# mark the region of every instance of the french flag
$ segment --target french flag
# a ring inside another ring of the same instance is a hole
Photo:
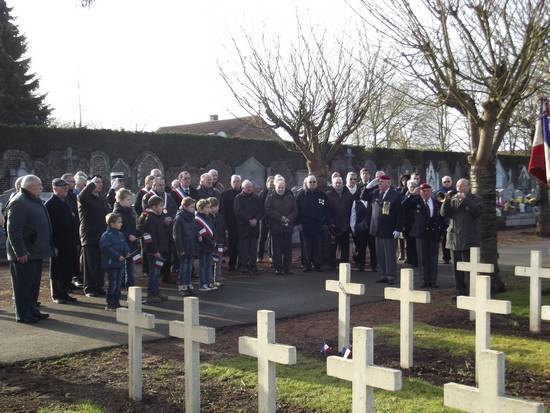
[[[550,139],[549,116],[549,104],[547,98],[541,98],[539,119],[536,124],[535,137],[534,137],[528,169],[529,172],[543,183],[550,183]]]

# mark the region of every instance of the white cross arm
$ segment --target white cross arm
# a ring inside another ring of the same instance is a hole
[[[550,305],[545,305],[547,306],[542,306],[541,311],[541,318],[544,320],[550,321]]]
[[[365,285],[358,283],[346,283],[341,285],[347,294],[352,295],[365,295]],[[340,282],[336,280],[326,280],[326,290],[333,292],[341,292],[340,286]]]
[[[502,300],[487,300],[485,304],[486,311],[491,313],[498,314],[511,314],[511,302]],[[478,297],[458,296],[457,299],[457,307],[461,309],[476,311],[478,306]]]
[[[401,390],[402,384],[402,374],[400,370],[383,367],[375,366],[368,366],[365,371],[366,385],[370,387],[374,387],[390,391],[397,391]]]
[[[278,344],[268,344],[268,359],[279,364],[283,364],[290,365],[296,364],[296,348],[293,346]]]
[[[493,264],[481,263],[473,263],[474,267],[472,267],[472,263],[470,262],[457,262],[457,270],[462,271],[470,272],[471,271],[475,271],[479,273],[493,273],[494,271],[494,266]]]
[[[350,359],[344,359],[343,357],[335,356],[329,356],[327,359],[327,375],[338,378],[343,380],[352,381],[354,376],[354,370],[353,361]]]
[[[431,297],[430,292],[426,291],[408,291],[408,301],[415,303],[424,303],[426,304],[431,302]],[[386,287],[384,290],[384,295],[385,299],[392,300],[396,300],[401,301],[403,298],[403,292],[401,288]]]
[[[140,328],[147,329],[153,329],[155,326],[155,317],[153,314],[143,313],[134,314],[135,326]],[[122,323],[129,324],[129,312],[127,308],[117,308],[116,317],[117,321]]]
[[[192,336],[191,338],[194,342],[198,342],[202,344],[211,344],[215,343],[215,329],[210,327],[200,326],[192,326]],[[185,339],[185,323],[180,321],[171,321],[169,324],[169,336]]]
[[[550,278],[550,268],[534,268],[530,267],[516,266],[515,269],[515,276],[531,277],[534,275],[540,278]]]
[[[252,357],[258,357],[258,339],[253,337],[244,336],[239,338],[238,345],[238,353],[245,355]]]

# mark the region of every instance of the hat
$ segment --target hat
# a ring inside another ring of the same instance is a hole
[[[383,175],[378,178],[380,180],[392,180],[390,179],[392,178],[387,175]]]
[[[54,178],[52,182],[52,187],[61,187],[68,186],[68,183],[64,180],[60,178]]]
[[[424,183],[420,185],[420,189],[423,190],[425,190],[432,189],[432,188],[429,184],[425,183]]]

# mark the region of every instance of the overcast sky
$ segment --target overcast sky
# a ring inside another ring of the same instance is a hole
[[[27,36],[29,56],[32,60],[32,70],[40,76],[42,92],[48,93],[47,101],[54,109],[53,115],[59,122],[79,124],[78,89],[79,83],[83,124],[95,127],[155,130],[161,126],[207,121],[210,114],[217,114],[223,118],[246,114],[238,107],[219,74],[217,61],[226,62],[231,35],[238,35],[243,27],[256,38],[266,29],[286,35],[295,31],[297,11],[304,23],[313,23],[316,27],[341,28],[351,25],[356,17],[344,0],[280,0],[276,1],[252,0],[96,0],[91,8],[81,8],[79,0],[7,0],[21,32]]]

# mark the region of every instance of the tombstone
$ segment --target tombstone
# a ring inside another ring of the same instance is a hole
[[[480,363],[479,388],[453,383],[448,383],[444,384],[444,406],[469,412],[482,413],[544,413],[544,407],[543,403],[527,401],[521,399],[509,397],[505,395],[505,353],[488,350],[483,350],[480,355]]]
[[[542,320],[549,321],[550,321],[550,305],[546,305],[541,307],[541,316]]]
[[[302,187],[305,179],[309,174],[308,170],[297,170],[295,175],[296,177],[296,181],[295,185],[298,187]]]
[[[383,167],[383,170],[387,176],[388,175],[391,179],[392,185],[397,186],[398,186],[399,182],[399,178],[397,169],[392,166],[393,165],[387,164]]]
[[[126,188],[128,189],[134,186],[134,182],[133,182],[131,169],[129,165],[122,159],[121,158],[117,158],[113,165],[111,169],[111,171],[116,172],[122,172],[124,175],[124,183]]]
[[[272,161],[269,168],[269,175],[273,176],[277,174],[282,175],[285,179],[286,185],[289,189],[296,185],[300,185],[303,181],[295,181],[295,175],[290,165],[287,161]]]
[[[497,159],[496,164],[496,187],[497,189],[506,188],[508,183],[508,176],[502,164],[499,159]]]
[[[439,188],[439,176],[435,170],[432,161],[429,161],[428,169],[427,167],[426,169],[425,182],[429,184],[432,188]]]
[[[1,191],[4,191],[14,187],[14,183],[17,178],[17,171],[23,161],[25,166],[30,169],[31,161],[31,157],[26,152],[14,149],[10,149],[3,152],[2,157],[1,166],[2,176],[0,180]]]
[[[401,368],[407,369],[413,366],[413,330],[414,310],[413,303],[430,303],[431,299],[431,292],[423,291],[418,291],[414,290],[414,270],[410,269],[401,269],[401,277],[400,288],[385,287],[384,294],[385,299],[400,301],[400,364]]]
[[[377,170],[377,167],[375,163],[371,160],[366,160],[363,167],[367,169],[369,172],[372,180],[373,177],[374,179],[374,176]]]
[[[375,366],[373,361],[374,357],[373,344],[373,329],[364,327],[355,327],[353,330],[353,356],[351,360],[343,357],[331,356],[327,358],[327,375],[352,382],[352,413],[370,413],[374,411],[373,404],[373,389],[378,388],[390,391],[397,391],[401,389],[402,383],[402,373],[398,370]]]
[[[441,179],[445,176],[452,176],[450,169],[447,164],[446,161],[443,160],[438,163],[437,172],[438,175],[440,180],[437,187],[438,189],[441,185],[440,186]]]
[[[513,183],[510,181],[509,180],[507,187],[507,188],[502,191],[502,201],[504,202],[512,200],[514,197],[515,190],[514,189]]]
[[[129,398],[136,401],[141,401],[142,395],[142,329],[153,329],[155,325],[155,315],[144,313],[142,311],[142,289],[139,287],[130,287],[128,290],[128,308],[117,308],[116,317],[117,322],[128,324],[128,343],[129,365]]]
[[[476,285],[475,296],[461,296],[457,297],[457,308],[469,310],[475,312],[475,365],[476,381],[479,376],[480,367],[479,360],[481,351],[490,349],[491,328],[490,323],[492,313],[499,314],[511,314],[511,302],[509,301],[491,299],[491,276],[478,276]]]
[[[456,183],[459,179],[464,178],[466,177],[462,165],[461,166],[460,162],[457,162],[455,166],[454,172],[452,176],[454,182]]]
[[[521,168],[518,178],[518,183],[517,187],[523,191],[530,191],[531,187],[530,186],[530,176],[528,172],[527,168],[524,164]]]
[[[235,168],[235,173],[241,176],[243,181],[246,179],[250,180],[254,183],[257,188],[264,188],[266,179],[266,174],[265,167],[253,156],[248,158],[245,162]]]
[[[170,336],[184,339],[185,397],[185,412],[200,413],[200,343],[205,344],[213,344],[215,341],[215,328],[199,326],[199,299],[196,297],[184,297],[184,322],[178,321],[170,321],[169,326],[169,334]]]
[[[457,262],[457,270],[462,271],[469,272],[469,290],[470,296],[473,296],[476,290],[477,276],[483,273],[494,273],[494,264],[485,264],[480,262],[480,258],[481,254],[479,247],[470,247],[470,262]],[[474,320],[476,315],[472,312],[470,312],[470,320]]]
[[[353,162],[353,157],[355,156],[352,151],[352,149],[348,147],[347,149],[346,147],[346,152],[344,156],[345,156],[346,162],[346,172],[353,171],[354,171]]]
[[[515,271],[516,276],[530,277],[530,311],[529,315],[530,323],[530,331],[534,333],[539,333],[541,329],[541,284],[542,278],[550,279],[550,268],[542,268],[542,259],[540,251],[531,251],[530,260],[530,267],[516,266]]]
[[[143,185],[144,179],[149,174],[152,169],[160,169],[164,175],[165,170],[163,165],[161,161],[157,155],[149,151],[147,151],[140,154],[136,159],[133,166],[133,170],[135,171],[133,175],[138,183],[138,186]]]
[[[351,267],[349,263],[340,263],[339,268],[339,280],[326,280],[326,291],[338,292],[338,350],[341,351],[349,346],[350,342],[350,295],[365,295],[365,284],[351,283]]]
[[[66,162],[66,167],[65,171],[66,171],[70,173],[74,173],[75,169],[75,162],[78,158],[73,155],[73,150],[71,147],[67,147],[66,154],[63,158]]]
[[[218,171],[218,181],[222,183],[226,189],[230,187],[230,180],[233,173],[233,168],[224,161],[222,160],[211,160],[206,166],[206,170],[214,169]]]
[[[398,175],[400,176],[404,174],[411,174],[413,171],[413,166],[409,160],[407,159],[403,159],[400,164],[398,168]]]
[[[275,339],[275,312],[266,310],[259,310],[257,313],[257,338],[249,337],[239,337],[238,348],[238,353],[257,358],[258,362],[258,411],[264,413],[274,413],[276,410],[276,387],[275,382],[276,370],[276,363],[289,365],[296,364],[296,348],[292,346],[276,344]]]
[[[9,170],[10,176],[10,187],[14,187],[16,179],[18,178],[29,174],[29,169],[25,160],[20,160],[17,168],[12,168]]]
[[[90,157],[90,175],[101,175],[106,182],[108,182],[110,171],[110,161],[109,156],[105,153],[101,151],[93,151]]]
[[[345,155],[337,155],[333,160],[330,165],[330,169],[331,173],[338,171],[345,179],[345,174],[347,173],[348,169],[347,164],[348,166],[348,162]]]

